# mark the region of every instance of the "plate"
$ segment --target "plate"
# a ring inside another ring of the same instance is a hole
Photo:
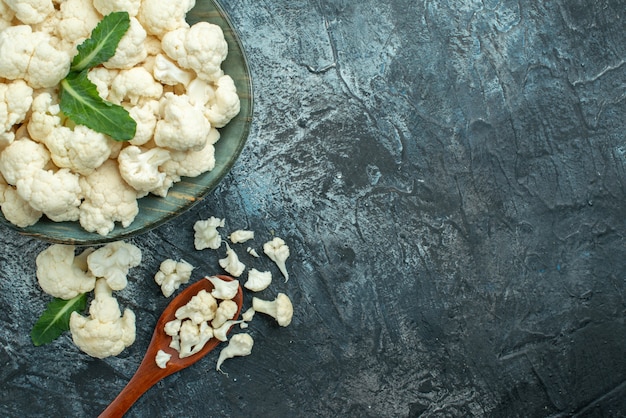
[[[240,98],[240,113],[224,127],[220,129],[220,139],[215,145],[215,166],[213,170],[194,178],[184,178],[172,187],[165,198],[149,195],[139,200],[139,213],[131,225],[125,229],[117,222],[114,230],[105,236],[85,231],[78,222],[53,222],[43,218],[33,226],[20,228],[10,223],[0,214],[1,223],[25,235],[56,243],[79,245],[99,244],[128,238],[148,231],[173,219],[200,202],[216,187],[233,166],[244,147],[250,128],[253,110],[253,97],[250,73],[242,43],[227,14],[218,3],[212,0],[198,0],[195,7],[187,14],[187,20],[191,25],[202,20],[219,25],[222,29],[229,48],[228,56],[222,65],[224,72],[233,78]]]

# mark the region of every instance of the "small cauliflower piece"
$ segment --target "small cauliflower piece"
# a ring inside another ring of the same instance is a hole
[[[228,53],[228,46],[221,28],[217,25],[202,21],[197,23],[190,27],[183,27],[167,32],[162,38],[162,48],[167,55],[178,63],[181,68],[194,70],[198,78],[209,81],[215,81],[224,74],[221,65]]]
[[[137,192],[124,181],[119,172],[117,163],[112,160],[108,160],[90,174],[79,179],[83,192],[84,200],[80,207],[79,221],[81,226],[89,232],[96,232],[101,235],[106,236],[115,226],[115,222],[121,222],[122,227],[128,227],[135,218],[138,213]]]
[[[179,84],[186,87],[194,79],[195,75],[192,71],[183,70],[162,54],[157,54],[155,57],[153,72],[154,78],[164,84],[173,86]]]
[[[214,331],[207,322],[203,322],[198,325],[192,323],[192,322],[188,320],[183,322],[179,335],[179,342],[180,346],[179,353],[179,357],[182,358],[188,357],[199,352],[214,335]]]
[[[44,21],[48,15],[54,12],[54,8],[52,0],[3,0],[4,3],[15,12],[15,17],[24,24],[35,24]]]
[[[232,299],[237,295],[239,288],[239,280],[224,280],[220,278],[215,276],[206,277],[204,278],[208,280],[213,284],[214,288],[211,292],[211,294],[214,298],[222,300],[228,300]]]
[[[167,364],[171,358],[171,354],[167,353],[166,352],[162,350],[158,350],[158,351],[155,357],[155,362],[159,368],[165,369],[167,366]]]
[[[156,100],[149,100],[141,105],[133,106],[127,109],[131,117],[136,121],[137,125],[135,135],[129,142],[130,145],[141,146],[147,144],[153,137],[157,121],[157,115],[159,112],[159,102]]]
[[[201,290],[191,298],[189,302],[176,310],[175,317],[180,320],[189,319],[196,325],[205,322],[211,321],[214,317],[218,306],[214,296],[205,290]]]
[[[232,336],[227,346],[221,350],[220,354],[217,361],[216,370],[221,372],[221,366],[225,360],[238,356],[247,356],[251,354],[254,342],[252,337],[246,333],[240,333]]]
[[[261,291],[265,289],[270,285],[272,280],[272,276],[270,271],[261,272],[254,268],[253,268],[248,271],[248,280],[244,283],[244,287],[252,291],[257,292]]]
[[[35,171],[44,169],[50,160],[50,154],[44,145],[36,142],[28,138],[22,138],[13,142],[0,153],[0,172],[8,184],[16,185],[19,180],[29,177]]]
[[[234,277],[238,277],[242,274],[245,269],[245,264],[240,261],[237,255],[234,250],[232,250],[230,246],[226,244],[227,249],[225,258],[219,260],[219,263],[222,268]]]
[[[126,70],[122,70],[116,75],[111,84],[108,99],[110,101],[117,104],[128,103],[132,106],[140,105],[150,100],[159,100],[163,94],[163,85],[155,80],[150,72],[141,66],[137,66]]]
[[[136,17],[138,13],[139,9],[141,5],[141,0],[93,0],[93,4],[95,8],[98,12],[104,16],[109,14],[113,12],[122,11],[128,12],[130,17]]]
[[[18,180],[16,184],[16,188],[19,195],[28,202],[34,209],[42,212],[51,220],[55,222],[71,221],[75,221],[79,219],[79,207],[82,202],[82,188],[81,188],[78,175],[71,172],[67,169],[61,169],[56,171],[50,170],[37,170],[32,172],[28,177]]]
[[[196,150],[201,150],[206,146],[211,130],[211,125],[204,115],[202,108],[192,105],[187,95],[178,95],[171,93],[165,93],[160,100],[161,111],[160,112],[161,119],[157,123],[154,135],[154,140],[157,146],[180,151]]]
[[[27,25],[9,26],[0,33],[0,73],[0,78],[11,80],[23,79],[34,89],[54,87],[68,74],[71,61],[70,54],[66,51],[55,48],[52,43],[53,39],[50,35],[44,32],[35,32]]]
[[[243,321],[247,323],[247,322],[251,322],[256,312],[255,311],[252,307],[249,307],[241,316]]]
[[[283,293],[279,293],[273,301],[269,301],[254,297],[252,300],[252,306],[255,311],[271,316],[277,321],[278,325],[284,327],[288,326],[291,322],[293,314],[293,308],[292,303],[288,296]]]
[[[115,54],[107,61],[103,63],[103,67],[114,69],[129,69],[139,64],[146,58],[148,54],[144,44],[147,36],[147,33],[136,18],[130,17],[130,27],[121,39],[115,51]]]
[[[285,282],[287,282],[289,278],[289,275],[286,268],[286,261],[290,254],[289,248],[281,238],[275,237],[272,241],[266,242],[263,246],[263,250],[266,255],[276,264],[281,272],[285,278]]]
[[[256,258],[259,258],[259,254],[258,253],[255,249],[251,247],[247,247],[246,251],[251,255]]]
[[[213,127],[219,128],[223,127],[231,121],[240,111],[240,100],[233,79],[228,75],[222,75],[215,83],[215,90],[212,99],[205,106],[205,115]]]
[[[12,82],[0,84],[0,131],[9,132],[13,126],[24,121],[33,101],[33,89],[22,80],[16,80]]]
[[[221,245],[222,240],[217,228],[224,227],[225,220],[214,217],[210,217],[209,219],[195,222],[194,227],[194,245],[196,250],[200,250],[208,248],[214,249],[218,249]]]
[[[100,66],[99,66],[90,70],[87,75],[88,79],[95,85],[99,95],[102,99],[107,100],[109,95],[110,89],[114,79],[119,74],[119,70],[110,69]]]
[[[118,355],[127,347],[134,343],[136,336],[135,315],[133,311],[127,308],[122,315],[118,302],[112,295],[112,290],[105,279],[98,279],[95,286],[94,297],[89,309],[89,317],[85,317],[77,312],[73,312],[70,317],[70,330],[73,340],[77,347],[90,356],[98,358],[104,358]]]
[[[127,183],[137,191],[139,196],[143,196],[156,189],[162,187],[167,173],[159,171],[159,167],[169,160],[170,152],[165,149],[156,147],[147,150],[143,150],[136,146],[131,145],[122,149],[118,157],[119,170],[122,177]]]
[[[254,231],[244,230],[236,230],[229,235],[229,238],[232,243],[242,243],[252,239],[254,239]]]
[[[190,264],[183,260],[179,261],[167,259],[160,264],[160,269],[155,275],[154,279],[157,284],[160,285],[162,292],[165,297],[171,296],[181,285],[189,282],[192,272],[194,267]]]
[[[218,327],[213,329],[213,336],[220,341],[224,342],[228,340],[228,333],[232,326],[239,324],[244,324],[244,321],[240,320],[228,320]]]
[[[216,311],[215,316],[211,322],[211,326],[214,328],[218,328],[222,325],[227,321],[233,319],[237,313],[239,309],[237,303],[231,300],[224,300],[219,303]]]
[[[95,131],[83,125],[76,125],[73,129],[63,126],[55,127],[43,141],[50,152],[52,160],[57,167],[69,169],[76,173],[83,175],[88,175],[101,166],[111,155],[115,142],[104,134]]]
[[[72,245],[53,244],[38,254],[36,258],[36,275],[40,286],[44,292],[54,297],[68,300],[73,298],[80,294],[92,291],[95,287],[96,277],[88,271],[84,263],[84,257],[76,257],[75,252],[76,248]],[[94,250],[88,247],[82,254],[88,255]]]
[[[87,257],[87,261],[89,269],[95,276],[106,280],[108,286],[113,290],[120,290],[126,287],[127,283],[127,276],[130,268],[138,266],[141,262],[142,257],[141,250],[132,244],[121,241],[116,241],[107,244],[96,250]]]
[[[60,12],[58,18],[59,20],[55,27],[59,37],[64,42],[69,44],[67,50],[71,52],[72,56],[77,52],[76,47],[91,36],[91,32],[95,28],[102,18],[96,9],[94,8],[91,0],[64,0],[60,5]]]
[[[26,200],[22,199],[14,188],[5,183],[0,188],[0,204],[2,213],[7,220],[13,224],[21,228],[33,225],[41,218],[42,212],[35,210]]]
[[[56,94],[54,95],[49,91],[43,90],[33,98],[30,117],[27,122],[27,130],[32,140],[39,142],[43,142],[48,135],[55,129],[61,125],[62,121],[60,114],[60,106]]]
[[[137,17],[149,34],[154,35],[160,38],[167,33],[179,28],[185,28],[189,26],[185,20],[186,14],[195,6],[196,0],[142,0]]]

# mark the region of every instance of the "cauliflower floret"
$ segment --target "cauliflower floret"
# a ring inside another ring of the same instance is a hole
[[[290,277],[286,268],[286,259],[289,257],[290,253],[289,247],[286,244],[281,238],[276,237],[270,241],[266,242],[263,246],[263,250],[266,255],[277,265],[280,271],[285,278],[286,283]]]
[[[32,172],[44,169],[50,160],[50,154],[44,145],[33,141],[28,138],[22,138],[15,141],[3,150],[0,154],[0,172],[8,184],[16,185],[18,180],[29,177]]]
[[[254,239],[254,231],[246,230],[237,230],[232,232],[229,236],[230,241],[233,243],[242,243],[252,239]]]
[[[166,173],[159,171],[159,166],[169,160],[170,154],[168,150],[156,147],[145,151],[136,146],[131,145],[123,148],[118,157],[119,170],[122,177],[127,183],[137,191],[139,196],[144,195],[155,189],[162,187],[165,179]]]
[[[51,0],[3,0],[4,3],[15,12],[15,17],[23,23],[28,24],[35,24],[41,22],[50,14],[55,10]]]
[[[159,102],[156,100],[149,100],[142,105],[134,106],[129,109],[127,109],[131,117],[134,119],[137,124],[135,135],[129,142],[132,145],[140,146],[149,142],[153,137],[157,122],[157,115],[159,111]]]
[[[40,253],[36,258],[36,274],[39,284],[43,291],[52,296],[63,299],[68,300],[73,298],[80,294],[94,290],[96,279],[88,270],[84,259],[94,250],[89,248],[82,252],[79,256],[75,256],[75,246],[71,245],[53,244]]]
[[[265,289],[270,285],[272,280],[272,276],[270,271],[266,271],[262,272],[254,268],[251,268],[248,273],[248,280],[244,283],[244,287],[252,291],[257,292],[261,291]]]
[[[183,27],[179,29],[173,30],[165,34],[162,39],[162,48],[169,57],[177,62],[181,68],[194,70],[199,78],[208,81],[215,81],[224,74],[221,65],[228,53],[228,46],[221,28],[217,25],[206,22],[199,22],[188,28]]]
[[[194,225],[194,245],[196,250],[200,250],[208,248],[215,249],[219,248],[221,245],[222,239],[217,229],[219,227],[224,227],[225,219],[221,219],[214,217],[210,217],[209,219],[197,221]]]
[[[229,75],[221,75],[214,83],[197,78],[190,82],[187,88],[187,93],[192,103],[201,106],[205,109],[204,114],[210,122],[213,127],[219,128],[224,126],[234,118],[240,112],[240,102],[234,81]]]
[[[176,95],[172,93],[166,93],[160,101],[161,107],[161,119],[157,123],[154,135],[154,141],[158,146],[180,151],[197,150],[203,149],[207,143],[211,130],[211,126],[209,122],[203,114],[202,108],[192,105],[186,95]]]
[[[228,300],[232,299],[236,296],[239,291],[239,280],[225,280],[219,277],[215,276],[210,277],[205,277],[205,279],[210,281],[213,285],[213,289],[211,292],[211,294],[214,298],[222,300]]]
[[[190,356],[199,352],[210,339],[213,338],[213,330],[206,321],[201,323],[202,324],[197,325],[188,320],[187,320],[182,323],[179,335],[179,340],[180,344],[179,351],[179,357],[184,358]]]
[[[229,342],[229,343],[220,353],[216,366],[216,371],[221,371],[221,367],[224,361],[228,359],[232,358],[236,356],[245,356],[250,355],[253,347],[254,342],[252,337],[248,334],[244,333],[233,335]]]
[[[70,330],[73,340],[77,347],[90,356],[98,358],[103,358],[120,354],[124,349],[134,343],[136,336],[135,315],[133,311],[126,308],[123,317],[117,301],[112,295],[112,290],[104,279],[97,279],[95,288],[94,297],[89,309],[90,317],[85,317],[74,311],[70,317]]]
[[[238,277],[242,274],[245,269],[245,264],[240,261],[237,255],[234,250],[232,250],[230,246],[226,244],[227,249],[225,258],[219,260],[219,263],[222,268],[234,277]]]
[[[160,270],[156,273],[154,278],[156,283],[161,286],[162,293],[166,297],[171,296],[181,285],[189,282],[194,266],[183,260],[179,261],[167,259],[160,264]]]
[[[116,69],[128,69],[132,68],[144,60],[147,56],[147,51],[144,45],[147,35],[147,33],[136,18],[130,17],[130,27],[121,39],[113,56],[107,61],[103,63],[104,67]]]
[[[19,227],[25,227],[33,225],[41,218],[42,212],[36,210],[30,206],[28,202],[20,197],[16,190],[12,187],[4,184],[0,193],[0,204],[2,212],[6,220]]]
[[[105,279],[108,286],[113,290],[121,290],[127,286],[127,276],[130,268],[138,266],[141,262],[142,256],[140,249],[132,244],[121,241],[115,241],[104,246],[96,250],[87,257],[87,262],[89,269],[95,276]]]
[[[56,128],[61,126],[62,120],[60,116],[60,107],[58,101],[58,97],[50,92],[44,90],[35,96],[32,102],[31,114],[27,124],[27,129],[30,136],[34,141],[43,142],[48,135]]]
[[[12,22],[15,17],[15,11],[6,5],[5,1],[0,1],[0,31],[2,31],[8,27],[12,26]]]
[[[77,52],[75,48],[86,39],[90,37],[91,33],[100,21],[102,17],[94,7],[91,0],[65,0],[60,5],[59,21],[56,26],[59,38],[69,45],[72,56]]]
[[[50,219],[55,222],[70,221],[75,221],[79,219],[79,207],[81,203],[82,195],[82,190],[79,183],[79,176],[71,172],[67,169],[55,170],[37,170],[27,177],[17,181],[16,186],[18,194],[30,204],[35,209],[42,212]]]
[[[182,69],[162,54],[157,54],[155,57],[153,71],[154,78],[164,84],[173,86],[180,84],[187,87],[196,75],[191,71],[187,71]]]
[[[83,175],[88,175],[103,164],[111,155],[115,141],[104,134],[95,131],[83,125],[76,125],[73,129],[64,126],[60,126],[52,130],[48,136],[43,140],[50,152],[52,160],[57,167],[70,169],[74,172]]]
[[[42,32],[33,32],[31,27],[27,25],[10,26],[0,33],[0,72],[0,76],[9,80],[24,79],[33,89],[55,87],[68,74],[71,61],[70,55],[67,51],[56,49],[53,45],[53,39],[49,34]]]
[[[137,17],[149,34],[161,37],[165,34],[175,29],[189,27],[185,19],[187,12],[195,6],[196,0],[142,0],[140,8]]]
[[[31,106],[33,99],[33,89],[22,80],[17,80],[12,82],[0,84],[0,130],[8,131],[16,124],[22,122],[25,118],[27,113]]]
[[[93,4],[96,9],[103,15],[107,15],[113,12],[120,11],[124,11],[128,12],[130,17],[136,17],[138,13],[141,4],[141,0],[93,0]]]
[[[107,100],[109,95],[110,89],[114,79],[119,74],[119,70],[110,69],[103,67],[99,66],[90,70],[87,75],[88,79],[95,85],[99,95],[102,99]]]
[[[136,67],[126,70],[121,70],[113,80],[109,93],[108,100],[114,103],[119,104],[123,102],[127,102],[134,106],[143,103],[148,100],[161,98],[163,94],[163,85],[155,80],[150,72],[142,67]]]
[[[175,317],[180,320],[189,319],[195,324],[211,321],[215,316],[217,308],[217,301],[210,293],[203,289],[191,298],[188,303],[177,309],[175,313]]]
[[[227,321],[233,319],[237,313],[239,309],[237,303],[231,300],[224,300],[219,303],[216,311],[215,316],[211,322],[211,326],[214,328],[218,328],[223,325]]]
[[[116,162],[108,159],[104,164],[87,176],[81,177],[80,181],[84,196],[84,200],[80,207],[80,215],[79,220],[82,227],[89,232],[96,232],[102,235],[107,235],[114,227],[115,222],[120,222],[124,228],[130,225],[138,213],[137,192],[125,182],[119,172]]]

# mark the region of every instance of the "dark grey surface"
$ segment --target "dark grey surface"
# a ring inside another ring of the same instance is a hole
[[[182,258],[197,266],[194,278],[218,271],[219,252],[193,251],[193,222],[213,215],[227,218],[226,231],[245,227],[257,231],[257,245],[276,233],[291,246],[289,283],[277,279],[266,297],[282,290],[293,298],[296,311],[292,325],[282,330],[258,316],[249,330],[256,340],[253,355],[224,363],[228,376],[214,372],[216,353],[151,389],[129,412],[128,417],[181,416],[503,417],[528,416],[618,417],[626,415],[626,283],[625,279],[626,83],[625,1],[371,1],[223,1],[247,49],[254,78],[256,112],[252,131],[242,157],[216,193],[179,219],[131,241],[143,249],[144,263],[132,271],[130,287],[118,294],[121,305],[137,313],[137,342],[115,359],[95,360],[77,351],[67,335],[47,347],[33,348],[28,337],[31,326],[47,301],[34,280],[34,258],[47,244],[1,231],[0,326],[0,416],[95,416],[112,400],[137,368],[161,308],[167,303],[151,279],[162,258]],[[263,259],[255,265],[273,268]]]

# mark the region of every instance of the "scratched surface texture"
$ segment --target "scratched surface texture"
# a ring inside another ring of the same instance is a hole
[[[274,284],[260,296],[269,298],[281,291],[290,295],[296,308],[292,325],[282,329],[258,314],[248,330],[256,340],[252,356],[226,361],[223,375],[214,371],[217,352],[152,388],[129,412],[128,417],[570,417],[616,417],[626,415],[626,63],[626,0],[462,1],[227,0],[222,2],[243,39],[255,83],[255,118],[246,148],[231,173],[212,195],[177,220],[131,240],[143,250],[144,262],[130,273],[130,286],[117,294],[121,306],[133,308],[137,316],[137,342],[117,357],[97,361],[77,351],[67,334],[45,347],[33,348],[27,334],[48,300],[35,282],[35,255],[48,245],[4,229],[0,235],[0,416],[96,416],[126,383],[138,365],[165,300],[152,278],[163,258],[183,258],[196,266],[193,279],[220,271],[218,260],[225,251],[193,251],[193,223],[213,215],[227,219],[224,232],[242,228],[256,231],[255,246],[277,234],[292,248],[288,266],[292,278],[285,284],[269,260],[240,256],[250,266],[274,270]]]

